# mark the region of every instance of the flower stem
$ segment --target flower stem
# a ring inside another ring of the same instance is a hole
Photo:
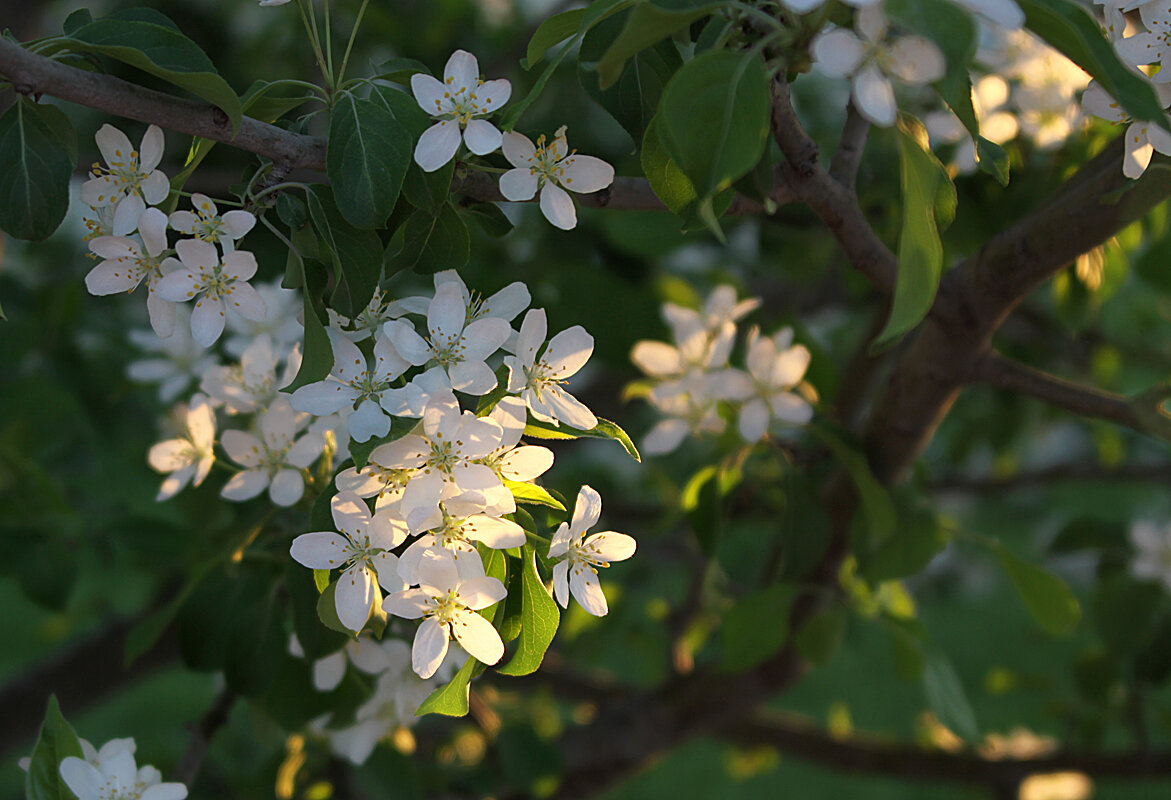
[[[361,23],[368,4],[369,0],[363,0],[351,31],[337,77],[339,84],[343,80],[347,67],[356,35]]]

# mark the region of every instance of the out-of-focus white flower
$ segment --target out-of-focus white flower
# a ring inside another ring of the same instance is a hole
[[[411,76],[410,83],[416,101],[425,112],[438,121],[421,135],[414,150],[414,160],[426,172],[436,171],[455,157],[462,139],[472,153],[482,156],[500,148],[502,134],[493,124],[481,118],[495,112],[507,102],[511,93],[511,83],[504,78],[486,82],[480,79],[478,62],[474,55],[457,49],[447,61],[442,82],[427,74],[417,73]]]
[[[224,404],[229,413],[250,413],[269,404],[276,396],[278,388],[289,383],[299,368],[301,359],[299,344],[292,346],[283,376],[278,381],[277,366],[280,361],[270,336],[262,334],[244,351],[238,364],[212,367],[203,374],[200,386],[201,390],[219,403]]]
[[[411,668],[411,647],[404,641],[387,638],[378,644],[388,665],[380,671],[374,693],[355,713],[355,725],[341,729],[323,729],[334,752],[355,764],[362,764],[367,760],[378,742],[394,729],[411,727],[417,720],[416,711],[431,692],[450,679],[456,667],[452,659],[447,659],[430,679],[421,679]]]
[[[793,425],[803,425],[812,418],[813,409],[803,397],[791,391],[802,379],[809,363],[810,353],[804,345],[792,345],[793,334],[791,328],[784,328],[772,337],[762,337],[755,326],[748,334],[747,373],[738,373],[728,396],[744,403],[739,412],[738,426],[742,437],[749,443],[760,441],[767,434],[770,421],[774,419]]]
[[[575,227],[577,219],[575,205],[566,190],[581,193],[592,193],[608,187],[614,180],[614,169],[610,164],[596,157],[579,155],[569,150],[565,134],[566,126],[562,126],[556,133],[553,142],[546,147],[546,136],[539,136],[536,146],[524,135],[511,131],[504,135],[503,154],[514,168],[502,175],[499,184],[501,193],[510,201],[526,201],[540,193],[539,204],[546,219],[556,227],[567,231]]]
[[[330,331],[330,339],[334,355],[334,366],[329,376],[324,380],[300,387],[293,394],[291,400],[293,408],[320,416],[334,413],[346,408],[356,407],[356,411],[348,418],[349,431],[355,441],[363,442],[373,437],[386,435],[390,429],[390,419],[384,410],[390,401],[387,396],[391,381],[406,371],[409,365],[399,354],[389,339],[379,334],[375,340],[373,368],[368,368],[365,357],[356,345],[335,331]]]
[[[443,549],[432,549],[425,551],[413,571],[419,586],[391,594],[385,599],[384,606],[389,613],[408,619],[423,618],[412,647],[412,668],[422,679],[431,677],[446,657],[451,635],[473,657],[488,665],[496,664],[504,654],[504,645],[498,632],[487,619],[475,612],[493,605],[506,597],[505,587],[498,579],[483,575],[482,563],[476,577],[462,577],[451,552]]]
[[[163,278],[163,254],[167,252],[166,217],[159,209],[149,208],[137,220],[138,240],[122,236],[98,236],[88,241],[91,252],[104,259],[86,275],[85,282],[89,293],[98,296],[134,291],[145,277],[148,291],[147,306],[152,328],[159,337],[166,338],[174,334],[175,304],[162,298],[156,290],[157,283]],[[168,271],[174,268],[168,264]]]
[[[84,758],[70,756],[63,759],[58,768],[60,776],[79,800],[182,800],[187,797],[187,789],[182,783],[172,782],[164,783],[158,770],[151,766],[137,767],[134,755],[136,748],[134,739],[116,739],[108,742],[96,751],[86,740],[81,740]]]
[[[363,341],[381,330],[384,324],[403,315],[408,310],[403,302],[387,300],[380,288],[376,288],[366,307],[352,320],[343,317],[332,309],[328,309],[330,326],[352,341]],[[425,301],[422,312],[425,316],[429,299],[417,298]]]
[[[173,269],[158,282],[158,293],[166,300],[181,302],[196,299],[191,319],[192,334],[196,341],[205,346],[210,346],[220,337],[225,325],[226,308],[230,307],[245,318],[257,321],[264,319],[266,311],[264,301],[257,291],[247,282],[256,272],[256,260],[252,253],[245,251],[226,252],[221,258],[214,245],[197,239],[177,241],[175,247],[179,260],[168,259]]]
[[[134,231],[147,205],[157,205],[166,199],[171,189],[165,173],[157,169],[164,153],[164,138],[162,130],[151,124],[144,135],[140,151],[134,148],[124,133],[108,124],[104,124],[95,135],[95,140],[106,163],[105,168],[95,162],[91,172],[92,177],[83,184],[81,190],[83,202],[96,208],[110,207],[114,209],[111,225],[111,234],[124,237]]]
[[[1130,564],[1131,573],[1136,579],[1159,581],[1167,592],[1171,592],[1171,529],[1167,526],[1158,526],[1148,521],[1138,521],[1133,523],[1129,531],[1129,538],[1134,551]]]
[[[178,412],[184,434],[180,437],[160,442],[152,446],[148,454],[148,462],[157,472],[170,473],[161,486],[156,499],[160,501],[170,498],[190,483],[194,486],[199,486],[207,476],[214,462],[215,416],[211,405],[202,394],[194,394],[187,407]]]
[[[173,212],[169,218],[169,225],[175,230],[213,244],[219,244],[224,252],[233,251],[235,241],[243,237],[254,227],[257,218],[250,212],[237,209],[220,214],[214,202],[208,196],[195,192],[190,199],[195,212],[183,210]]]
[[[1004,109],[1010,98],[1011,89],[1007,81],[999,75],[986,75],[974,82],[972,94],[973,106],[982,136],[992,142],[1002,145],[1016,137],[1019,131],[1019,122],[1014,114]],[[951,110],[939,110],[925,114],[923,121],[933,144],[960,142],[953,156],[953,161],[959,173],[971,173],[977,168],[977,153],[975,144],[967,130]]]
[[[725,430],[726,424],[718,409],[718,394],[712,374],[694,371],[681,378],[665,382],[653,388],[647,398],[665,418],[656,423],[643,439],[641,450],[646,455],[663,455],[676,449],[688,435],[719,434]]]
[[[312,532],[300,535],[292,543],[290,553],[294,560],[311,569],[345,569],[338,580],[335,592],[335,608],[340,622],[347,628],[356,632],[361,630],[369,617],[379,585],[388,592],[399,591],[404,586],[397,574],[397,557],[390,551],[405,540],[405,530],[395,525],[388,515],[381,513],[371,515],[364,501],[352,492],[340,492],[331,500],[331,510],[336,527],[342,533],[327,532]]]
[[[276,505],[286,507],[295,504],[304,494],[304,481],[301,471],[308,468],[320,455],[325,447],[321,436],[309,432],[297,438],[296,415],[285,396],[279,396],[259,416],[260,438],[241,430],[228,430],[223,432],[220,443],[231,458],[245,469],[231,477],[221,490],[221,496],[232,501],[242,501],[255,497],[267,488],[270,498]]]
[[[346,642],[342,649],[314,661],[312,666],[314,687],[320,692],[329,692],[336,688],[344,678],[348,663],[366,674],[377,675],[393,665],[393,657],[386,646],[394,641],[389,639],[380,642],[367,635],[360,635]],[[295,634],[291,634],[288,646],[289,653],[298,658],[304,658],[305,654]]]
[[[608,611],[607,601],[598,581],[597,568],[609,566],[610,562],[629,559],[636,551],[636,541],[628,535],[611,531],[599,532],[586,537],[587,530],[597,524],[601,511],[601,496],[591,487],[582,485],[576,500],[573,516],[569,523],[562,523],[554,534],[548,555],[549,559],[564,558],[553,567],[553,582],[555,598],[563,607],[567,607],[570,591],[584,610],[595,616],[604,616]]]
[[[198,380],[207,370],[216,366],[217,362],[215,355],[192,339],[189,321],[190,312],[185,306],[176,306],[176,323],[173,335],[161,340],[156,332],[143,330],[130,330],[127,335],[131,342],[148,353],[156,353],[163,357],[135,360],[127,366],[127,375],[134,381],[159,384],[158,395],[163,402],[171,403],[194,380]]]
[[[1120,125],[1128,125],[1123,137],[1125,149],[1123,172],[1127,178],[1138,178],[1144,173],[1155,151],[1165,155],[1171,155],[1171,134],[1154,121],[1134,121],[1109,94],[1095,81],[1090,84],[1082,98],[1083,108],[1090,114]],[[1171,104],[1171,84],[1159,84],[1155,87],[1163,108]]]
[[[861,36],[843,28],[833,28],[818,35],[811,43],[811,53],[818,68],[831,77],[852,77],[852,96],[855,106],[864,117],[876,125],[889,126],[894,124],[897,112],[891,77],[912,85],[922,85],[938,80],[943,76],[946,64],[942,53],[934,43],[917,36],[901,36],[888,43],[886,37],[888,22],[879,5],[871,5],[860,9],[855,16],[855,27]]]
[[[592,355],[594,344],[593,338],[582,326],[577,325],[560,332],[550,340],[539,358],[537,354],[547,336],[547,321],[544,309],[532,309],[525,315],[516,343],[516,355],[503,359],[509,370],[508,392],[520,394],[531,414],[537,419],[559,425],[563,422],[578,429],[589,430],[597,425],[597,418],[587,407],[562,388],[561,384],[581,369]]]
[[[227,318],[228,335],[224,341],[224,349],[231,357],[240,358],[245,350],[259,335],[266,334],[270,336],[278,353],[288,353],[291,346],[302,341],[303,336],[302,313],[302,300],[297,290],[283,288],[278,280],[270,283],[258,284],[254,287],[260,295],[265,305],[264,319],[253,321],[238,315],[232,315]]]

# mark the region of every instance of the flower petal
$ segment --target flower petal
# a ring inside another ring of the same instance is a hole
[[[502,133],[490,122],[480,119],[473,119],[468,122],[463,135],[464,141],[471,152],[477,155],[485,155],[493,152],[501,146],[502,140]]]
[[[574,597],[586,612],[598,617],[605,616],[608,612],[608,605],[604,594],[601,588],[596,571],[590,566],[583,564],[574,564],[570,570],[569,579],[570,589]]]
[[[528,201],[536,194],[539,183],[536,175],[528,167],[509,170],[500,177],[499,186],[501,193],[508,201]]]
[[[888,127],[895,122],[896,108],[893,90],[889,81],[875,65],[865,67],[854,79],[852,86],[852,97],[860,113],[876,126]]]
[[[281,469],[272,479],[269,489],[269,496],[273,503],[282,507],[290,507],[300,500],[304,492],[304,481],[300,472],[290,469]]]
[[[197,300],[191,316],[191,323],[192,337],[196,342],[205,347],[209,347],[216,342],[222,333],[225,322],[225,308],[223,300],[217,297],[213,299],[204,295]]]
[[[472,656],[483,663],[490,665],[497,663],[504,655],[504,646],[499,634],[489,621],[473,611],[457,611],[451,623],[452,631],[460,645]]]
[[[269,478],[267,470],[255,469],[249,469],[235,474],[226,484],[221,491],[221,496],[228,500],[239,501],[247,500],[257,496],[269,485]]]
[[[455,156],[460,144],[461,136],[458,122],[451,120],[443,120],[434,124],[421,134],[414,151],[414,160],[424,172],[434,172],[452,160]]]
[[[349,543],[345,537],[333,532],[313,532],[300,535],[293,540],[290,549],[290,555],[297,562],[312,569],[331,569],[339,567],[346,563]]]
[[[446,629],[432,617],[425,620],[420,626],[415,636],[412,648],[412,670],[423,679],[427,679],[433,676],[445,658],[449,645],[449,637]]]
[[[555,184],[547,183],[541,189],[539,204],[543,214],[549,222],[559,229],[568,230],[573,229],[576,225],[577,220],[576,211],[573,202],[568,193]]]
[[[572,155],[561,161],[559,165],[563,171],[557,180],[567,189],[579,193],[590,193],[598,191],[611,185],[614,178],[614,170],[613,166],[601,159],[586,155]]]
[[[349,630],[360,631],[368,619],[374,600],[374,593],[378,591],[376,582],[372,573],[361,563],[346,570],[338,579],[335,597],[335,606],[339,621]]]

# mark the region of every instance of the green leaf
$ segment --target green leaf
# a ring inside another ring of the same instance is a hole
[[[379,71],[370,78],[374,80],[384,80],[403,83],[409,83],[410,76],[417,73],[431,74],[429,67],[422,62],[415,59],[400,57],[395,57],[380,64],[375,68]]]
[[[356,634],[343,625],[338,617],[336,609],[336,593],[337,581],[332,581],[318,597],[316,607],[317,616],[321,623],[332,631],[344,634],[351,638]]]
[[[539,61],[543,58],[550,48],[577,32],[586,13],[586,9],[572,9],[554,15],[544,20],[534,33],[528,44],[525,57],[522,62],[522,66],[525,70],[529,70]]]
[[[437,213],[422,209],[415,210],[404,224],[402,249],[392,259],[394,264],[402,269],[410,268],[421,274],[431,274],[444,270],[462,268],[468,261],[470,250],[470,239],[466,225],[451,203],[444,203]]]
[[[713,3],[683,10],[665,9],[644,1],[634,7],[627,18],[624,26],[597,64],[597,69],[600,88],[605,89],[615,84],[629,59],[634,55],[686,27],[696,20],[714,13],[721,8],[720,4]]]
[[[926,665],[926,655],[924,651],[922,626],[916,621],[893,617],[889,615],[884,615],[880,618],[883,628],[887,631],[897,674],[907,680],[918,680],[923,676]]]
[[[313,569],[314,584],[318,594],[323,593],[328,586],[330,582],[331,571],[327,569]]]
[[[325,379],[333,368],[334,355],[325,325],[322,320],[322,313],[318,311],[320,291],[325,282],[323,266],[314,261],[301,262],[298,258],[297,263],[302,291],[304,331],[301,366],[293,381],[282,389],[283,392],[291,392],[305,385]]]
[[[560,614],[557,604],[548,592],[536,566],[536,552],[531,545],[526,544],[522,550],[523,573],[522,582],[520,643],[512,659],[497,671],[504,675],[519,676],[530,674],[539,668],[546,652],[556,633],[560,620]]]
[[[394,88],[385,86],[375,86],[368,99],[373,102],[381,104],[412,136],[412,147],[415,140],[432,124],[432,120],[422,109],[412,95]]]
[[[475,221],[483,232],[489,236],[495,238],[503,237],[512,231],[514,227],[512,223],[495,203],[475,203],[459,209],[462,215]]]
[[[1022,0],[1018,3],[1026,15],[1026,26],[1049,44],[1064,54],[1093,77],[1134,119],[1156,122],[1168,129],[1167,117],[1150,81],[1123,63],[1088,10],[1072,0]]]
[[[484,670],[484,665],[471,656],[450,682],[432,692],[416,710],[416,716],[432,713],[455,717],[465,716],[469,709],[469,681]]]
[[[642,461],[637,449],[627,433],[617,424],[602,418],[597,418],[597,425],[588,431],[579,429],[563,424],[559,426],[533,419],[530,417],[523,432],[524,436],[547,439],[573,439],[581,437],[611,439],[617,441],[635,461]]]
[[[324,588],[328,588],[330,570],[309,570],[289,557],[285,559],[284,582],[289,599],[289,604],[294,632],[306,657],[312,660],[320,659],[342,648],[350,637],[343,633],[331,630],[321,624],[317,611],[317,604]],[[318,583],[318,572],[324,573],[325,587]]]
[[[70,158],[67,144],[59,138],[57,115],[62,113],[55,108],[49,113],[26,97],[20,97],[0,118],[0,161],[4,166],[0,171],[0,228],[17,238],[38,241],[45,239],[57,229],[68,210],[70,196],[69,182],[76,160]]]
[[[383,256],[382,242],[374,231],[358,229],[350,224],[341,214],[334,201],[331,187],[319,184],[313,186],[307,197],[311,218],[321,239],[330,252],[335,272],[336,286],[331,297],[330,305],[343,315],[352,318],[364,309],[371,299],[380,279]]]
[[[721,650],[720,669],[729,672],[743,672],[765,661],[780,649],[785,642],[788,634],[788,618],[794,592],[792,587],[781,583],[774,583],[758,591],[739,597],[729,612],[725,615],[721,630]]]
[[[1118,522],[1111,522],[1091,517],[1079,517],[1072,520],[1060,529],[1049,545],[1050,553],[1068,553],[1088,549],[1125,553],[1128,546],[1126,529],[1124,525]]]
[[[402,186],[403,194],[409,202],[417,208],[435,212],[441,209],[448,199],[456,162],[455,158],[439,169],[426,174],[412,159]]]
[[[926,136],[919,123],[904,117],[899,126],[901,181],[903,203],[902,224],[898,249],[898,273],[889,318],[872,346],[872,350],[882,349],[919,324],[931,307],[939,282],[942,269],[943,253],[937,222],[939,207],[942,200],[945,215],[948,203],[955,195],[955,189],[945,169],[926,146]]]
[[[825,665],[836,655],[844,635],[847,622],[846,608],[839,605],[831,605],[819,611],[796,633],[795,644],[803,656],[816,665]],[[772,619],[768,624],[777,624]]]
[[[1047,570],[1019,558],[1002,546],[996,546],[995,551],[1002,568],[1037,624],[1048,633],[1059,636],[1067,635],[1075,629],[1081,617],[1080,606],[1076,597],[1065,582]]]
[[[768,141],[770,104],[767,75],[763,61],[758,55],[728,51],[713,51],[697,57],[678,70],[664,89],[657,118],[660,140],[675,162],[692,183],[700,199],[710,197],[753,168],[760,158]]]
[[[1094,594],[1091,612],[1091,618],[1100,637],[1114,654],[1128,656],[1138,652],[1155,642],[1155,634],[1162,620],[1167,614],[1167,599],[1160,587],[1153,583],[1136,583],[1126,575],[1109,576],[1100,582]]]
[[[66,36],[70,36],[77,30],[93,21],[92,13],[86,8],[81,8],[72,12],[65,18],[62,28],[63,32]]]
[[[977,158],[980,169],[993,176],[1001,186],[1007,186],[1010,178],[1010,165],[1008,155],[1001,146],[979,135],[976,140]]]
[[[239,129],[242,113],[240,102],[232,88],[217,72],[211,61],[199,46],[182,34],[170,20],[161,13],[147,9],[131,9],[114,13],[78,28],[53,49],[88,52],[105,55],[142,70],[188,91],[222,109],[228,117],[234,134]]]
[[[847,472],[857,488],[863,512],[869,531],[871,541],[880,542],[888,538],[894,531],[897,521],[896,511],[889,493],[875,478],[863,453],[851,447],[828,430],[817,425],[808,425],[807,430],[826,445],[839,463]]]
[[[123,663],[127,668],[140,656],[150,650],[174,620],[180,609],[194,590],[217,562],[213,560],[199,565],[192,572],[176,596],[163,607],[155,611],[139,622],[128,632],[123,649]]]
[[[860,571],[867,580],[875,584],[902,578],[919,573],[948,544],[949,538],[947,531],[941,526],[934,513],[926,509],[921,509],[910,514],[897,529],[862,560]]]
[[[243,571],[236,579],[241,585],[229,617],[225,621],[229,627],[224,666],[225,681],[232,690],[248,697],[256,697],[263,694],[286,652],[288,635],[284,627],[284,615],[281,602],[279,575],[269,568],[264,573],[259,570]]]
[[[960,737],[971,743],[977,743],[983,738],[972,707],[967,697],[962,684],[950,661],[940,653],[933,653],[928,658],[923,675],[924,687],[928,704],[943,725]]]
[[[59,765],[64,758],[71,757],[84,758],[79,739],[74,730],[62,715],[55,695],[49,695],[46,711],[30,761],[25,781],[26,800],[75,800],[75,796],[60,776]]]
[[[327,173],[334,190],[334,197],[344,218],[357,228],[379,228],[384,226],[397,200],[412,157],[413,142],[410,132],[379,102],[356,98],[352,93],[343,93],[336,101],[331,111],[327,155]]]
[[[578,79],[584,90],[630,134],[635,143],[640,142],[656,112],[664,89],[671,77],[682,65],[682,61],[672,42],[662,41],[632,57],[624,66],[616,79],[605,88],[600,87],[595,65],[621,30],[623,19],[615,15],[600,23],[583,38],[578,59]]]
[[[503,480],[503,484],[511,492],[518,503],[522,503],[546,506],[563,512],[566,511],[564,505],[555,498],[544,488],[534,484],[507,480]]]

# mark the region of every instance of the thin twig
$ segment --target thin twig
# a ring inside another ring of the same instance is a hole
[[[212,705],[200,720],[191,726],[191,734],[186,748],[175,769],[176,780],[190,788],[197,778],[210,745],[211,738],[228,720],[236,695],[225,688],[216,698]]]
[[[858,111],[852,101],[848,105],[846,118],[838,147],[831,162],[830,176],[851,192],[855,191],[857,174],[865,147],[870,124]]]

